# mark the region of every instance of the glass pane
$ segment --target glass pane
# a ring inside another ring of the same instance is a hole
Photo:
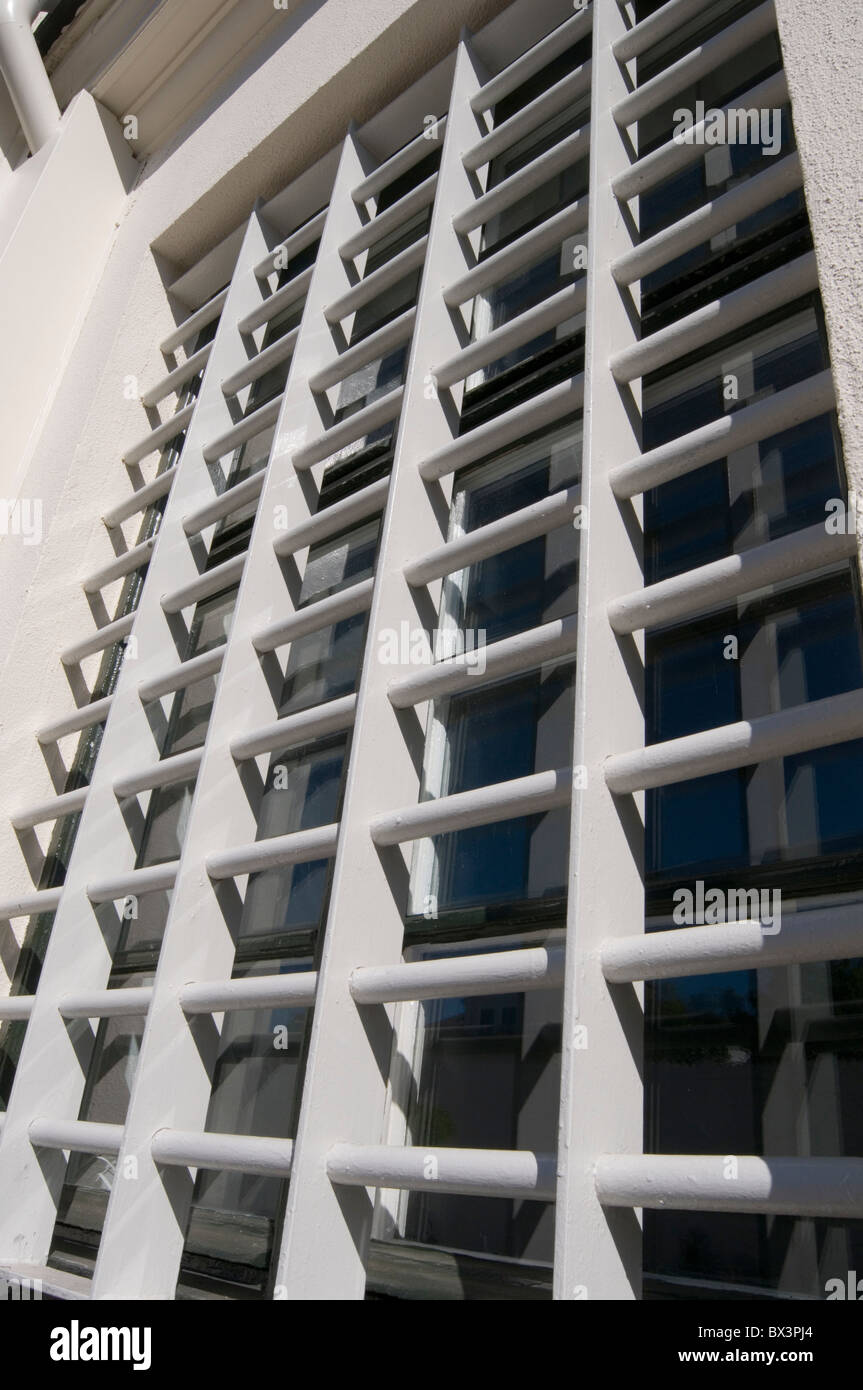
[[[648,642],[648,742],[656,742],[768,714],[863,686],[863,646],[856,597],[850,572],[846,568],[831,579],[778,593],[775,597],[741,604],[718,620],[655,637]],[[787,861],[858,849],[863,822],[858,780],[863,770],[863,740],[673,785],[647,793],[648,868],[654,874],[690,866],[704,872]],[[738,642],[735,659],[727,659],[727,633]]]
[[[125,1120],[146,1019],[142,1016],[104,1018],[99,1021],[88,1067],[84,1094],[78,1118],[83,1121],[122,1125]],[[72,1153],[68,1161],[65,1182],[59,1199],[52,1255],[78,1245],[94,1250],[98,1246],[108,1200],[116,1175],[116,1157]],[[110,988],[134,988],[153,984],[153,974],[132,974],[111,979]]]
[[[859,1100],[863,1069],[860,1022],[863,1005],[863,961],[849,961],[658,982],[647,985],[646,1149],[651,1152],[836,1156],[863,1154],[863,1130]],[[863,1221],[807,1220],[728,1213],[644,1211],[646,1290],[655,1296],[688,1298],[712,1286],[712,1296],[721,1298],[729,1286],[774,1289],[784,1294],[823,1299],[828,1278],[842,1278],[863,1264]]]
[[[559,1100],[562,991],[543,991],[430,1001],[421,1004],[416,1045],[418,1087],[409,1113],[407,1142],[415,1146],[517,1149],[551,1154],[556,1150]],[[408,1241],[460,1251],[471,1251],[539,1265],[551,1263],[553,1250],[553,1205],[542,1202],[417,1193],[405,1194],[392,1232]],[[423,950],[420,959],[439,958],[444,952]],[[469,946],[471,954],[488,948]]]
[[[475,634],[485,633],[480,646],[574,612],[577,606],[579,533],[574,525],[563,525],[547,534],[472,565],[469,569],[449,577],[444,586],[444,626]],[[453,499],[451,536],[463,535],[579,482],[581,458],[581,423],[576,421],[459,477]]]
[[[573,666],[565,664],[453,697],[436,705],[431,747],[439,743],[443,752],[427,764],[424,793],[443,796],[567,766],[571,757],[573,725]],[[441,912],[560,896],[565,892],[570,817],[566,808],[452,832],[418,842],[414,852],[410,913],[433,921]]]
[[[205,740],[216,689],[216,677],[206,677],[179,691],[174,698],[162,756],[168,756],[202,746]],[[186,659],[203,654],[225,644],[232,621],[237,592],[235,587],[197,605],[191,627]]]
[[[761,544],[797,529],[824,521],[826,501],[843,496],[833,416],[824,415],[736,452],[647,493],[645,511],[647,582],[655,582],[725,555]],[[826,347],[813,309],[790,317],[645,388],[644,441],[648,450],[815,375],[828,366]],[[729,380],[733,385],[734,399],[726,399]]]
[[[206,1124],[207,1132],[289,1138],[294,1135],[301,1076],[302,1050],[310,1010],[294,1008],[231,1011],[224,1016]],[[182,1260],[183,1273],[214,1274],[258,1290],[264,1286],[273,1250],[275,1229],[288,1183],[280,1179],[246,1174],[200,1170],[197,1175]],[[292,973],[314,969],[312,959],[260,962],[235,968],[234,978]]]
[[[333,823],[339,819],[346,738],[340,737],[274,756],[271,763],[258,820],[258,840]],[[322,919],[329,879],[330,861],[325,859],[253,875],[249,879],[239,931],[240,941],[269,937],[282,932],[314,932]]]

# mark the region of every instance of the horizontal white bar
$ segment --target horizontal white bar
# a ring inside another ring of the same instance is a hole
[[[118,1124],[104,1124],[81,1121],[66,1121],[41,1118],[32,1121],[28,1131],[31,1144],[36,1147],[112,1156],[119,1154],[123,1135],[123,1126]]]
[[[480,227],[541,186],[588,154],[590,142],[590,126],[586,125],[579,130],[565,137],[550,149],[476,199],[460,212],[453,216],[452,225],[457,234],[466,235]]]
[[[488,110],[524,83],[557,57],[585,37],[592,29],[592,7],[588,6],[561,24],[522,55],[483,85],[472,97],[470,103],[472,109],[477,115]]]
[[[609,365],[616,382],[625,383],[646,375],[691,352],[818,288],[817,270],[814,251],[806,254],[699,308],[612,357]]]
[[[317,240],[321,234],[326,221],[328,208],[325,208],[317,214],[273,248],[254,268],[256,278],[266,280],[275,270],[275,262],[277,258],[282,262],[287,251],[287,266],[291,263],[293,257]]]
[[[287,309],[302,300],[309,288],[314,268],[311,266],[299,273],[285,285],[271,294],[255,309],[243,317],[238,323],[238,328],[241,334],[251,334]]]
[[[424,263],[429,238],[425,235],[358,282],[325,309],[324,314],[327,323],[334,326],[372,301],[393,285]]]
[[[35,996],[27,996],[19,995],[0,998],[0,1021],[8,1022],[25,1020],[30,1017],[35,1001]]]
[[[522,437],[553,423],[582,408],[584,384],[583,373],[546,390],[459,437],[424,459],[419,466],[419,472],[427,482],[439,479],[508,446]]]
[[[136,613],[132,612],[123,617],[100,628],[88,637],[77,642],[61,653],[61,663],[67,666],[75,666],[88,657],[104,650],[127,637],[131,633]]]
[[[613,43],[612,48],[615,58],[622,63],[630,61],[664,38],[672,34],[688,21],[711,7],[715,0],[667,0],[669,1],[641,22],[636,24]]]
[[[204,462],[213,463],[275,424],[278,419],[282,401],[281,394],[245,417],[203,449]]]
[[[733,1168],[727,1155],[667,1155],[651,1154],[642,1156],[604,1155],[597,1160],[595,1174],[597,1195],[603,1206],[759,1213],[817,1218],[858,1219],[863,1215],[863,1159],[733,1156]]]
[[[780,160],[647,239],[613,263],[612,274],[619,285],[629,285],[671,262],[674,258],[695,247],[716,233],[733,226],[800,187],[802,183],[802,172],[799,155],[795,152]]]
[[[569,804],[571,797],[572,769],[560,769],[536,774],[418,803],[377,817],[370,824],[370,835],[376,845],[393,845],[438,834],[492,823],[538,813]]]
[[[733,412],[724,415],[685,435],[677,437],[611,471],[609,481],[616,496],[622,498],[632,497],[697,469],[716,460],[832,410],[836,403],[831,371],[827,370]]]
[[[693,127],[685,142],[672,138],[652,152],[635,162],[615,177],[612,185],[613,191],[618,200],[626,201],[654,187],[668,177],[691,164],[703,160],[705,145],[704,136],[706,121],[702,121]],[[788,99],[788,90],[784,71],[780,70],[736,98],[721,109],[726,115],[731,110],[767,109],[784,106]]]
[[[150,483],[136,490],[121,502],[103,513],[102,519],[107,528],[115,527],[132,516],[140,513],[169,492],[172,486],[176,468],[172,466],[161,473]]]
[[[229,487],[212,501],[198,508],[183,519],[183,531],[190,536],[197,534],[237,510],[254,502],[259,496],[263,486],[266,470],[260,469],[241,482]]]
[[[325,391],[345,379],[358,369],[384,356],[393,349],[408,341],[412,334],[416,318],[416,307],[411,308],[335,358],[325,367],[309,378],[310,389],[317,393]]]
[[[453,658],[435,662],[390,685],[387,691],[389,701],[395,708],[406,708],[484,683],[539,666],[548,661],[572,654],[575,650],[577,639],[577,617],[558,619],[475,650],[468,650]]]
[[[274,368],[292,356],[299,336],[299,327],[290,331],[250,359],[244,366],[222,381],[221,388],[225,396],[234,396]]]
[[[160,601],[163,611],[168,614],[180,613],[186,608],[203,600],[240,581],[245,565],[246,551],[228,560],[201,574],[185,585],[161,597]]]
[[[528,136],[545,122],[575,103],[589,92],[591,79],[591,63],[590,59],[578,68],[567,74],[505,121],[496,126],[463,154],[463,164],[467,170],[475,172],[509,149],[518,141]]]
[[[615,983],[672,978],[850,958],[863,955],[863,905],[853,904],[836,908],[785,913],[778,922],[763,925],[760,920],[742,920],[653,932],[605,941],[599,954],[605,979]],[[749,900],[745,890],[737,890],[743,894],[743,902]],[[754,889],[756,903],[761,899]]]
[[[26,808],[10,817],[13,828],[17,830],[25,830],[82,810],[88,795],[89,787],[85,786]]]
[[[503,1198],[555,1201],[557,1159],[554,1155],[521,1151],[337,1144],[327,1154],[327,1173],[335,1185],[414,1190]]]
[[[431,371],[439,389],[446,389],[494,361],[584,311],[586,292],[586,279],[582,278],[574,284],[566,287],[517,316],[509,322],[493,330],[471,343],[445,362]]]
[[[431,141],[423,132],[381,163],[362,180],[352,191],[352,200],[357,204],[363,204],[376,197],[383,189],[424,159],[434,149],[440,147],[440,141],[446,126],[447,117],[446,113],[437,120],[437,140]]]
[[[438,176],[436,172],[413,188],[383,212],[377,214],[364,224],[339,247],[339,254],[345,261],[354,259],[384,237],[406,225],[414,216],[428,207],[434,202]]]
[[[44,727],[36,733],[37,741],[44,746],[56,742],[62,738],[90,727],[105,720],[111,707],[113,696],[108,696],[78,708],[70,714]]]
[[[192,314],[160,343],[161,353],[170,354],[219,317],[226,301],[228,292],[227,286],[199,309]]]
[[[389,477],[384,477],[353,494],[321,510],[297,525],[276,535],[273,543],[276,554],[281,557],[290,556],[320,540],[326,539],[357,522],[379,514],[385,505],[389,487]]]
[[[194,413],[196,402],[192,402],[179,410],[122,454],[123,462],[128,466],[139,463],[150,454],[158,451],[183,431],[189,425]]]
[[[731,555],[616,599],[608,607],[609,623],[616,633],[629,633],[688,618],[763,587],[818,570],[849,557],[856,552],[856,535],[829,535],[823,522],[740,553]]]
[[[524,266],[540,258],[544,253],[560,247],[566,238],[587,227],[588,211],[588,199],[582,198],[548,219],[499,251],[478,263],[444,291],[444,302],[451,307],[456,307],[513,276]]]
[[[404,577],[411,586],[425,585],[444,576],[542,535],[573,521],[575,507],[581,496],[580,485],[550,495],[537,502],[449,541],[404,567]]]
[[[314,1004],[317,985],[317,972],[297,972],[292,973],[189,984],[180,992],[180,1006],[187,1015],[211,1014],[249,1009],[263,1009],[289,1007],[310,1007]]]
[[[115,902],[131,897],[136,897],[173,888],[179,866],[179,861],[170,861],[165,863],[139,869],[133,869],[112,878],[97,880],[87,885],[86,891],[88,899],[94,904]]]
[[[208,343],[140,396],[142,403],[147,408],[155,406],[166,397],[177,392],[189,381],[205,368],[212,351],[212,343]]]
[[[154,1162],[159,1165],[198,1168],[254,1174],[271,1177],[287,1177],[291,1169],[293,1146],[292,1140],[161,1129],[155,1133],[151,1142],[151,1152]]]
[[[350,976],[350,992],[356,1003],[363,1005],[412,1000],[482,996],[558,987],[563,983],[564,949],[561,945],[531,948],[475,955],[461,955],[450,958],[378,967],[359,967]]]
[[[54,911],[59,903],[63,887],[36,890],[0,901],[0,921],[8,921],[14,918],[31,916],[41,913]]]
[[[295,469],[306,470],[359,439],[388,423],[397,419],[400,414],[404,395],[404,386],[399,386],[332,427],[295,451],[292,462]]]
[[[624,128],[647,116],[665,101],[734,58],[762,38],[776,30],[776,18],[773,0],[768,0],[763,4],[686,54],[619,102],[612,110],[613,118],[619,127]]]
[[[863,736],[863,690],[856,690],[790,708],[777,713],[708,730],[649,746],[642,750],[611,756],[604,764],[606,784],[613,793],[620,794],[666,785],[848,741]]]
[[[370,578],[297,610],[286,618],[265,628],[254,636],[252,640],[255,650],[261,653],[271,651],[308,633],[318,631],[334,623],[368,610],[371,604],[374,580]]]
[[[157,538],[154,536],[118,556],[115,560],[104,566],[84,580],[82,584],[85,593],[92,594],[98,593],[101,589],[133,572],[142,568],[150,562]]]
[[[224,658],[224,647],[220,647],[200,655],[166,670],[161,675],[141,683],[138,688],[138,695],[142,702],[152,701],[174,693],[206,678],[218,675]]]
[[[288,716],[233,740],[230,746],[231,756],[239,762],[301,744],[311,739],[352,727],[355,719],[356,695],[352,694],[310,708]]]
[[[212,879],[221,880],[329,858],[335,853],[339,828],[338,824],[330,824],[263,840],[209,856],[206,861],[207,872]]]
[[[78,995],[67,996],[58,1004],[58,1010],[62,1017],[83,1019],[124,1017],[146,1015],[152,999],[152,985],[133,988],[117,988]]]
[[[196,748],[150,764],[115,781],[113,788],[115,796],[119,799],[135,796],[158,787],[162,787],[186,781],[196,776],[200,766],[203,749]]]

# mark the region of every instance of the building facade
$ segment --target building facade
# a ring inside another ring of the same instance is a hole
[[[66,1299],[816,1299],[863,1262],[863,647],[856,486],[863,478],[863,264],[857,167],[863,138],[854,82],[863,36],[856,0],[831,0],[817,16],[799,0],[481,0],[85,2],[0,22],[0,211],[4,426],[0,707],[6,776],[0,812],[0,1270]]]

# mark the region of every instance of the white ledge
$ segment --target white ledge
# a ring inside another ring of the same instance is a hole
[[[687,354],[816,289],[818,284],[815,254],[811,251],[716,300],[701,307],[625,349],[611,358],[610,365],[613,376],[618,383],[626,383],[650,373]]]
[[[151,1143],[151,1154],[156,1165],[190,1167],[280,1177],[289,1176],[294,1146],[292,1140],[163,1129],[154,1134]]]
[[[93,904],[116,902],[128,898],[173,888],[179,866],[179,861],[170,861],[163,864],[128,871],[113,878],[95,881],[87,886],[87,896]]]
[[[569,414],[581,410],[584,396],[584,374],[579,374],[519,404],[493,419],[463,434],[420,462],[419,471],[425,481],[437,480],[498,450],[506,447],[527,434],[557,422]]]
[[[836,402],[831,372],[827,370],[737,410],[724,415],[695,430],[671,440],[611,471],[608,479],[616,496],[620,498],[632,497],[675,478],[683,476],[715,460],[832,410]]]
[[[856,535],[830,535],[822,522],[810,527],[740,553],[736,553],[614,600],[608,607],[609,622],[615,633],[630,633],[689,618],[764,587],[817,571],[850,557],[856,552]]]
[[[357,492],[325,508],[287,530],[276,534],[273,541],[274,552],[281,557],[290,556],[322,539],[326,539],[353,524],[378,514],[383,510],[389,490],[389,476],[378,480]]]
[[[211,855],[206,861],[206,870],[213,880],[222,880],[330,858],[335,853],[340,825],[335,823],[270,838]]]
[[[146,1015],[152,1000],[152,985],[133,988],[118,988],[65,997],[58,1005],[58,1012],[65,1018],[94,1019]]]
[[[379,967],[360,967],[352,972],[349,991],[357,1004],[367,1005],[398,1001],[482,996],[559,987],[563,983],[564,949],[562,945],[531,948],[469,956],[463,955],[446,959],[397,964]]]
[[[255,650],[262,654],[310,633],[318,631],[334,623],[368,610],[372,599],[374,580],[369,578],[297,610],[284,619],[272,624],[255,635],[252,640]]]
[[[600,950],[601,970],[608,981],[618,983],[702,975],[791,964],[851,958],[863,954],[863,905],[854,905],[785,913],[779,922],[764,924],[757,920],[742,920],[659,931],[605,941]]]
[[[228,291],[227,286],[199,309],[193,313],[164,339],[160,345],[161,353],[170,354],[187,342],[190,338],[219,317],[227,299]]]
[[[232,757],[239,762],[298,745],[323,735],[344,730],[353,726],[356,709],[356,695],[352,694],[289,715],[233,740],[230,747]]]
[[[623,794],[670,784],[845,742],[863,736],[863,690],[857,690],[790,708],[773,714],[716,728],[648,746],[642,750],[611,756],[604,764],[605,783],[614,794]]]
[[[104,1124],[80,1121],[65,1121],[46,1118],[32,1120],[28,1131],[31,1144],[35,1147],[64,1150],[101,1155],[115,1156],[119,1154],[123,1135],[123,1126],[118,1124]]]
[[[139,463],[150,454],[159,450],[183,431],[190,423],[194,413],[196,402],[192,402],[178,411],[164,422],[151,431],[139,441],[124,452],[122,461],[128,466]]]
[[[548,661],[573,654],[577,643],[577,616],[559,619],[488,645],[418,669],[405,678],[393,682],[387,689],[388,700],[396,708],[406,708],[500,678],[539,666]],[[482,666],[477,660],[481,652]]]
[[[702,1211],[749,1212],[817,1218],[858,1219],[863,1215],[863,1159],[649,1154],[641,1156],[607,1155],[598,1158],[595,1170],[596,1193],[603,1206]]]
[[[174,693],[208,677],[215,676],[220,672],[224,657],[224,646],[220,646],[212,651],[204,653],[165,671],[161,675],[143,682],[138,687],[139,698],[145,703]]]
[[[556,1160],[555,1155],[520,1151],[374,1145],[363,1146],[341,1143],[330,1149],[326,1160],[328,1177],[336,1185],[389,1188],[492,1197],[554,1201],[556,1193]]]
[[[430,800],[378,816],[371,822],[370,833],[375,844],[385,846],[538,813],[569,804],[571,797],[572,769],[543,772]]]
[[[289,1007],[311,1007],[314,1003],[317,985],[317,972],[298,972],[271,976],[262,976],[189,984],[180,992],[180,1006],[187,1015],[203,1015],[241,1010]]]

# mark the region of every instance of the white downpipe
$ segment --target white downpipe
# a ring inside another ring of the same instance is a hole
[[[59,126],[61,112],[31,28],[34,19],[42,11],[52,11],[60,0],[0,0],[0,69],[18,116],[31,153],[35,154],[47,141]]]

